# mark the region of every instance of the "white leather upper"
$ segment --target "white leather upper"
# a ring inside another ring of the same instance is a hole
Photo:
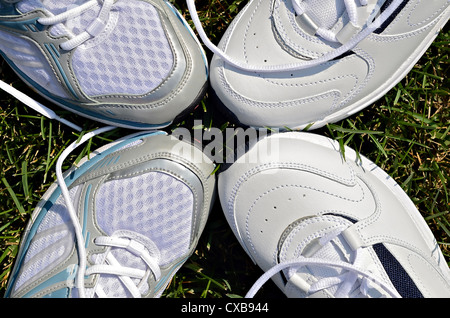
[[[311,123],[317,128],[328,122],[333,122],[343,118],[375,101],[405,76],[428,47],[440,29],[447,21],[450,13],[448,0],[411,0],[381,34],[372,34],[357,45],[352,54],[310,69],[291,72],[261,73],[249,72],[235,69],[215,55],[211,64],[211,84],[219,98],[229,110],[235,114],[241,123],[252,126],[261,126],[301,128]],[[302,29],[296,21],[291,0],[252,0],[241,12],[228,29],[219,46],[232,58],[253,65],[283,65],[316,58],[338,47],[339,43],[332,43],[310,35]],[[332,29],[337,32],[348,24],[344,13]],[[375,1],[368,1],[372,6]]]
[[[340,153],[338,144],[322,136],[295,132],[279,134],[262,140],[245,155],[237,160],[229,169],[219,175],[219,193],[225,215],[238,239],[251,258],[265,271],[280,261],[298,257],[312,241],[341,226],[346,228],[342,235],[345,239],[343,250],[351,251],[361,247],[366,253],[365,259],[381,276],[386,275],[382,266],[372,249],[375,244],[381,243],[393,254],[416,283],[424,295],[437,297],[450,296],[450,276],[448,267],[430,230],[420,214],[398,184],[374,164],[363,157],[363,162],[357,162],[356,154],[349,148],[345,149],[345,161]],[[266,143],[270,143],[272,139],[277,139],[278,152],[258,154],[258,160],[248,160]],[[284,285],[278,277],[276,281],[284,290]]]

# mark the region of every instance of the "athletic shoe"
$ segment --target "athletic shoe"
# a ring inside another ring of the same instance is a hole
[[[450,270],[430,229],[412,202],[397,183],[373,163],[346,147],[343,155],[338,143],[319,135],[297,132],[275,134],[260,140],[226,170],[219,175],[218,182],[219,195],[225,215],[238,240],[251,258],[265,273],[250,290],[247,297],[252,297],[271,276],[280,289],[289,297],[450,297]]]
[[[210,67],[210,82],[219,104],[223,104],[226,111],[232,113],[236,121],[248,126],[302,129],[306,128],[313,129],[346,118],[378,100],[407,74],[431,44],[450,16],[450,2],[446,0],[425,1],[409,0],[337,0],[318,1],[312,0],[251,0],[229,26],[217,48],[202,34],[202,39],[215,54]],[[200,21],[194,18],[197,28],[201,28]],[[195,16],[194,8],[191,3],[191,15]]]
[[[50,298],[105,297],[160,297],[173,276],[193,252],[205,225],[214,195],[215,178],[213,174],[214,165],[199,148],[159,131],[131,135],[109,144],[92,153],[81,161],[78,166],[68,171],[63,179],[52,185],[36,208],[26,229],[6,293],[7,297],[43,297]]]
[[[184,19],[168,1],[158,0],[102,0],[63,0],[59,1],[41,0],[30,0],[12,1],[0,0],[0,53],[16,73],[32,88],[55,104],[85,117],[111,125],[135,129],[154,129],[166,126],[193,108],[204,95],[207,85],[207,70],[205,55],[198,41]]]

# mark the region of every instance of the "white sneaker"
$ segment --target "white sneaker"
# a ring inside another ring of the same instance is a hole
[[[6,297],[17,298],[91,298],[160,297],[172,278],[194,251],[204,228],[215,196],[215,177],[212,173],[216,166],[196,146],[160,131],[133,134],[106,145],[91,153],[63,175],[59,172],[61,161],[57,162],[57,181],[51,186],[35,209],[22,238],[21,246],[8,282]],[[89,139],[81,138],[82,143]]]
[[[167,126],[192,110],[206,93],[208,72],[206,58],[199,42],[183,17],[167,0],[105,0],[101,1],[93,0],[0,0],[0,54],[11,67],[30,87],[55,104],[85,117],[110,125],[136,129],[155,129]]]
[[[273,135],[259,141],[226,170],[219,175],[218,184],[220,199],[226,217],[240,243],[254,262],[266,272],[248,293],[249,298],[272,276],[278,287],[289,297],[450,297],[450,272],[447,264],[432,233],[421,215],[399,185],[377,166],[364,157],[360,157],[351,149],[345,147],[345,159],[339,149],[339,144],[325,137],[308,133],[290,132]]]
[[[308,126],[312,129],[343,119],[373,103],[399,82],[407,74],[430,45],[450,16],[450,2],[446,0],[423,1],[419,0],[327,0],[323,1],[309,0],[251,0],[231,24],[216,48],[200,30],[202,40],[215,54],[211,64],[210,85],[221,103],[243,124],[255,127],[284,127],[302,129]],[[191,14],[198,30],[202,27],[195,17],[194,6],[191,2]]]

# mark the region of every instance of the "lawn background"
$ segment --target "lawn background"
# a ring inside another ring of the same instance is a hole
[[[360,152],[377,164],[399,183],[416,205],[433,232],[448,262],[450,258],[450,208],[448,184],[450,168],[449,155],[450,135],[449,81],[446,76],[449,69],[449,34],[448,28],[443,31],[409,74],[394,88],[378,101],[350,118],[314,131],[315,133],[330,137]],[[0,91],[0,298],[4,294],[9,274],[15,258],[23,229],[40,198],[55,179],[55,165],[58,157],[67,145],[77,139],[78,135],[72,130],[54,121],[48,120]],[[167,297],[208,298],[242,297],[262,272],[248,258],[233,235],[223,215],[220,204],[217,199],[195,254],[191,257],[175,276],[163,296]],[[218,42],[228,25],[247,1],[219,0],[197,0],[196,5],[206,32],[214,43]],[[182,121],[164,129],[169,132],[178,127],[198,129],[237,127],[221,115],[206,96],[198,107]],[[87,131],[103,126],[50,105],[25,86],[0,58],[0,79],[51,107],[58,115],[81,125]],[[111,141],[133,132],[125,129],[116,129],[93,139],[81,149],[76,150],[66,162],[65,169],[89,152]],[[263,288],[257,296],[280,298],[284,297],[270,281]],[[190,17],[184,1],[177,0],[173,3],[191,23]],[[194,120],[202,120],[203,127],[194,126]],[[212,54],[206,51],[210,60]]]

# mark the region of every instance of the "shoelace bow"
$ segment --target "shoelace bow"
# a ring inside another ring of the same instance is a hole
[[[337,48],[315,59],[294,63],[279,65],[251,65],[235,59],[219,48],[211,42],[203,29],[201,22],[196,11],[195,0],[186,0],[191,17],[198,33],[203,42],[214,54],[218,56],[228,64],[238,69],[251,72],[270,73],[279,72],[296,71],[314,67],[332,60],[351,50],[363,40],[377,29],[382,26],[401,4],[403,0],[393,0],[391,4],[373,21],[367,21],[367,26],[348,41]],[[345,0],[345,6],[351,22],[355,23],[357,19],[356,2],[362,5],[367,5],[367,0]],[[307,7],[302,4],[302,0],[291,0],[296,13],[302,15],[305,11]],[[320,29],[318,35],[321,35],[335,42],[335,36],[328,30],[324,29]]]
[[[345,7],[351,24],[355,26],[358,25],[357,1],[359,2],[361,6],[367,6],[368,0],[344,0]],[[328,41],[333,42],[338,42],[336,35],[334,32],[316,24],[315,29],[316,34]],[[301,16],[305,14],[308,10],[307,6],[303,0],[292,0],[293,7],[297,15],[297,16]]]
[[[361,258],[361,247],[355,251],[352,262],[326,260],[313,256],[321,250],[319,249],[309,257],[300,256],[299,258],[293,260],[282,262],[274,266],[264,273],[254,284],[245,297],[250,298],[254,297],[260,288],[272,277],[281,271],[287,270],[287,277],[290,278],[302,267],[324,267],[344,270],[342,274],[332,277],[323,278],[310,285],[302,280],[303,288],[308,289],[308,294],[311,295],[321,290],[325,290],[334,286],[339,286],[334,296],[335,298],[351,297],[360,294],[363,296],[368,296],[368,290],[374,287],[381,287],[390,296],[394,298],[399,297],[397,291],[383,282],[375,275],[359,266]],[[328,243],[338,236],[346,228],[340,228],[321,238],[318,243],[323,247]],[[354,288],[356,283],[360,283],[359,290]]]

